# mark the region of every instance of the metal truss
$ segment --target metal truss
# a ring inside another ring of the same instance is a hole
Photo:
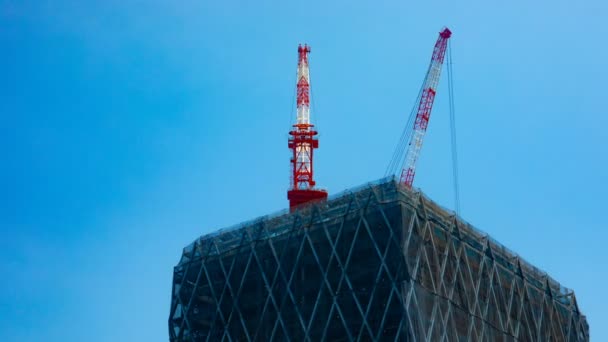
[[[389,178],[342,195],[327,202],[304,207],[293,213],[259,219],[230,230],[203,237],[184,249],[182,259],[174,271],[173,290],[169,327],[171,341],[543,341],[589,341],[589,330],[585,316],[580,313],[573,293],[495,241],[437,205],[420,193],[410,191]]]

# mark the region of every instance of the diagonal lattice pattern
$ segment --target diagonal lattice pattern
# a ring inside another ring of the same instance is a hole
[[[184,249],[182,258],[175,268],[169,330],[172,341],[545,341],[589,341],[588,326],[584,315],[580,313],[573,293],[490,238],[438,206],[420,193],[415,193],[399,187],[391,177],[344,194],[327,202],[302,208],[294,213],[259,219],[229,230],[202,237]]]

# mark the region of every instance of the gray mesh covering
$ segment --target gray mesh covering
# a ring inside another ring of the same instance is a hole
[[[584,315],[579,312],[574,293],[470,225],[417,192],[400,187],[392,177],[335,196],[328,201],[300,208],[292,214],[285,212],[244,223],[235,227],[204,236],[185,248],[179,264],[175,267],[169,325],[171,341],[474,341],[589,341],[588,326]]]

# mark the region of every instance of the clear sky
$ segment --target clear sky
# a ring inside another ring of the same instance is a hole
[[[437,34],[444,25],[453,30],[452,45],[463,217],[575,291],[582,311],[587,315],[594,341],[608,341],[606,291],[608,255],[606,214],[608,113],[606,106],[608,6],[605,1],[344,1],[86,1],[0,0],[0,329],[0,341],[167,341],[172,270],[184,247],[202,234],[287,207],[288,165],[287,133],[293,112],[298,42],[311,44],[312,115],[321,133],[316,162],[317,183],[333,193],[382,177],[422,81]],[[446,77],[442,79],[414,184],[440,204],[453,208]]]

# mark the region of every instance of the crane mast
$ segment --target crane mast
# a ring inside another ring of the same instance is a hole
[[[423,142],[424,136],[426,132],[434,101],[443,63],[445,56],[448,40],[451,36],[451,31],[446,27],[439,35],[434,48],[428,71],[423,84],[423,88],[414,124],[413,133],[409,144],[400,178],[400,183],[404,184],[408,187],[412,187],[417,162]]]
[[[293,128],[289,133],[288,147],[292,150],[291,163],[292,168],[290,189],[288,192],[288,199],[292,210],[300,204],[308,202],[327,198],[327,192],[323,190],[318,190],[314,188],[316,184],[313,177],[313,152],[318,146],[317,132],[310,120],[310,82],[308,56],[310,52],[310,47],[306,45],[299,45],[298,50],[297,85],[297,108],[296,123],[292,126]]]

